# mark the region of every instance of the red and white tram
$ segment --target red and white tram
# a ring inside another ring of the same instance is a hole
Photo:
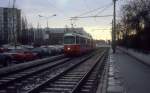
[[[91,51],[94,47],[94,43],[92,37],[92,36],[87,33],[82,34],[74,32],[67,32],[69,33],[65,33],[64,36],[64,53],[67,55],[78,55]]]

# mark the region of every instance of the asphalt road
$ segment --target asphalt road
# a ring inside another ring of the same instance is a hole
[[[115,64],[119,70],[120,71],[120,75],[121,75],[124,82],[124,85],[127,93],[150,93],[150,66],[144,64],[129,56],[120,51],[117,50],[117,53],[114,55],[115,59]]]

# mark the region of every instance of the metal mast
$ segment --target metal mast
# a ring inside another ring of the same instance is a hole
[[[116,1],[118,0],[113,0],[114,4],[114,8],[113,17],[113,23],[112,36],[112,45],[113,53],[117,52],[116,51]]]

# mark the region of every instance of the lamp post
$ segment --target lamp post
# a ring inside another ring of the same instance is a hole
[[[113,23],[112,36],[112,45],[113,53],[117,52],[116,51],[116,1],[118,0],[113,0],[114,5],[113,14]]]
[[[53,16],[45,16],[39,15],[39,17],[42,17],[46,19],[47,29],[49,24],[48,23],[48,19],[52,17],[56,16],[56,14],[51,15]]]
[[[45,16],[39,15],[39,17],[42,17],[46,19],[47,29],[48,32],[49,28],[48,19],[53,17],[57,15],[55,14],[54,14],[50,16]],[[46,41],[46,45],[48,45],[48,40],[46,40],[50,37],[48,36],[44,33],[43,34],[44,38],[42,39]]]

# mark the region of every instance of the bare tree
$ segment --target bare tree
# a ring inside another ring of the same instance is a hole
[[[122,30],[124,31],[120,30],[121,31],[119,32],[123,34],[122,36],[123,40],[122,38],[122,43],[124,43],[124,45],[128,45],[133,47],[133,46],[137,48],[147,49],[150,50],[150,45],[148,41],[150,41],[150,0],[131,0],[133,1],[129,1],[124,5],[122,6],[121,11],[121,18],[120,22],[117,23],[120,24],[121,24],[120,29],[124,29]]]

